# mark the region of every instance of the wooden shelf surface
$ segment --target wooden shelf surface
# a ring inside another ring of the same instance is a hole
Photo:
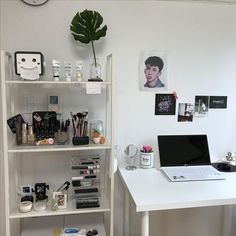
[[[10,146],[8,149],[8,153],[18,153],[37,152],[53,152],[72,151],[91,150],[102,150],[111,149],[111,144],[107,143],[105,144],[97,144],[79,145],[75,145],[71,144],[67,145],[51,145],[33,146]]]
[[[53,216],[57,216],[64,215],[62,216],[69,215],[83,214],[90,213],[99,213],[110,212],[110,208],[107,200],[104,194],[102,197],[100,197],[100,207],[90,208],[76,209],[76,203],[75,199],[70,200],[68,201],[68,205],[66,209],[62,209],[55,211],[51,210],[49,205],[46,210],[42,211],[37,211],[33,209],[31,212],[23,213],[22,213],[17,209],[11,212],[9,218],[12,219],[26,218],[37,217]]]
[[[34,81],[16,80],[6,80],[6,84],[40,84],[44,85],[43,84],[62,85],[71,85],[75,84],[86,85],[84,84],[88,83],[93,81],[73,81],[75,80],[69,81],[61,81],[45,80],[38,80]],[[97,82],[98,81],[92,83],[100,83],[102,85],[110,85],[113,83],[110,81],[105,81]]]
[[[70,215],[69,215],[64,218],[59,216],[55,217],[48,217],[40,218],[40,223],[37,218],[28,218],[23,220],[25,221],[22,221],[21,236],[41,236],[52,235],[56,228],[58,230],[63,230],[63,228],[76,228],[88,230],[95,229],[98,231],[98,235],[103,236],[109,235],[109,233],[105,231],[104,219],[102,214],[98,213],[94,213],[90,214]]]

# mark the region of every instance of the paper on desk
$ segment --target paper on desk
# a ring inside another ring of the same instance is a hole
[[[86,85],[86,94],[101,94],[101,83],[99,82],[87,82]]]
[[[40,75],[39,77],[40,72],[39,74],[39,68],[37,67],[31,68],[27,68],[21,67],[20,70],[20,76],[24,79],[31,80],[35,80],[39,79]]]

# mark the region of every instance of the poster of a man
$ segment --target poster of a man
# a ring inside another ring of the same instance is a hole
[[[166,57],[165,53],[161,52],[156,52],[152,51],[154,52],[144,52],[140,54],[139,73],[139,80],[140,90],[151,91],[153,90],[158,91],[163,91],[167,90],[167,86],[166,69],[167,65],[166,61]]]

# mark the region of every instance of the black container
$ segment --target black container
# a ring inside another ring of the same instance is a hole
[[[74,145],[85,145],[89,144],[89,136],[85,136],[83,137],[73,137],[72,141]]]

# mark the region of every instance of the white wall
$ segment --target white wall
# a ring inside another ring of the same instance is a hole
[[[47,75],[51,74],[51,67],[49,62],[54,58],[75,60],[80,58],[86,62],[85,70],[87,69],[92,57],[91,48],[75,42],[70,35],[69,26],[72,18],[76,12],[86,9],[94,9],[101,13],[108,28],[107,37],[96,43],[96,50],[98,55],[103,61],[108,53],[112,52],[114,56],[114,72],[116,83],[116,140],[120,159],[123,159],[123,151],[126,145],[133,143],[137,145],[148,143],[153,145],[157,151],[156,134],[187,133],[208,133],[211,154],[213,161],[222,158],[229,151],[235,151],[236,127],[236,108],[235,104],[236,96],[235,90],[236,82],[236,33],[235,29],[236,15],[236,5],[201,3],[144,1],[85,1],[73,0],[69,1],[51,0],[44,6],[35,8],[27,6],[18,0],[1,0],[1,48],[13,52],[17,50],[35,50],[42,51],[46,59],[47,65]],[[194,95],[221,95],[228,96],[228,108],[223,110],[210,110],[208,117],[204,118],[194,118],[193,123],[177,123],[177,116],[154,116],[154,110],[155,92],[141,92],[138,88],[138,65],[139,53],[146,50],[163,50],[168,52],[168,92],[176,91],[179,97],[178,102],[194,103]],[[194,209],[160,212],[152,215],[152,236],[159,232],[162,236],[179,235],[186,236],[190,235],[197,236],[204,235],[213,236],[220,236],[221,216],[221,207],[204,209]],[[116,221],[115,226],[116,236],[122,236],[123,190],[119,178],[116,176]],[[134,215],[131,226],[136,236],[139,231],[139,216]],[[158,218],[161,224],[155,224]]]

